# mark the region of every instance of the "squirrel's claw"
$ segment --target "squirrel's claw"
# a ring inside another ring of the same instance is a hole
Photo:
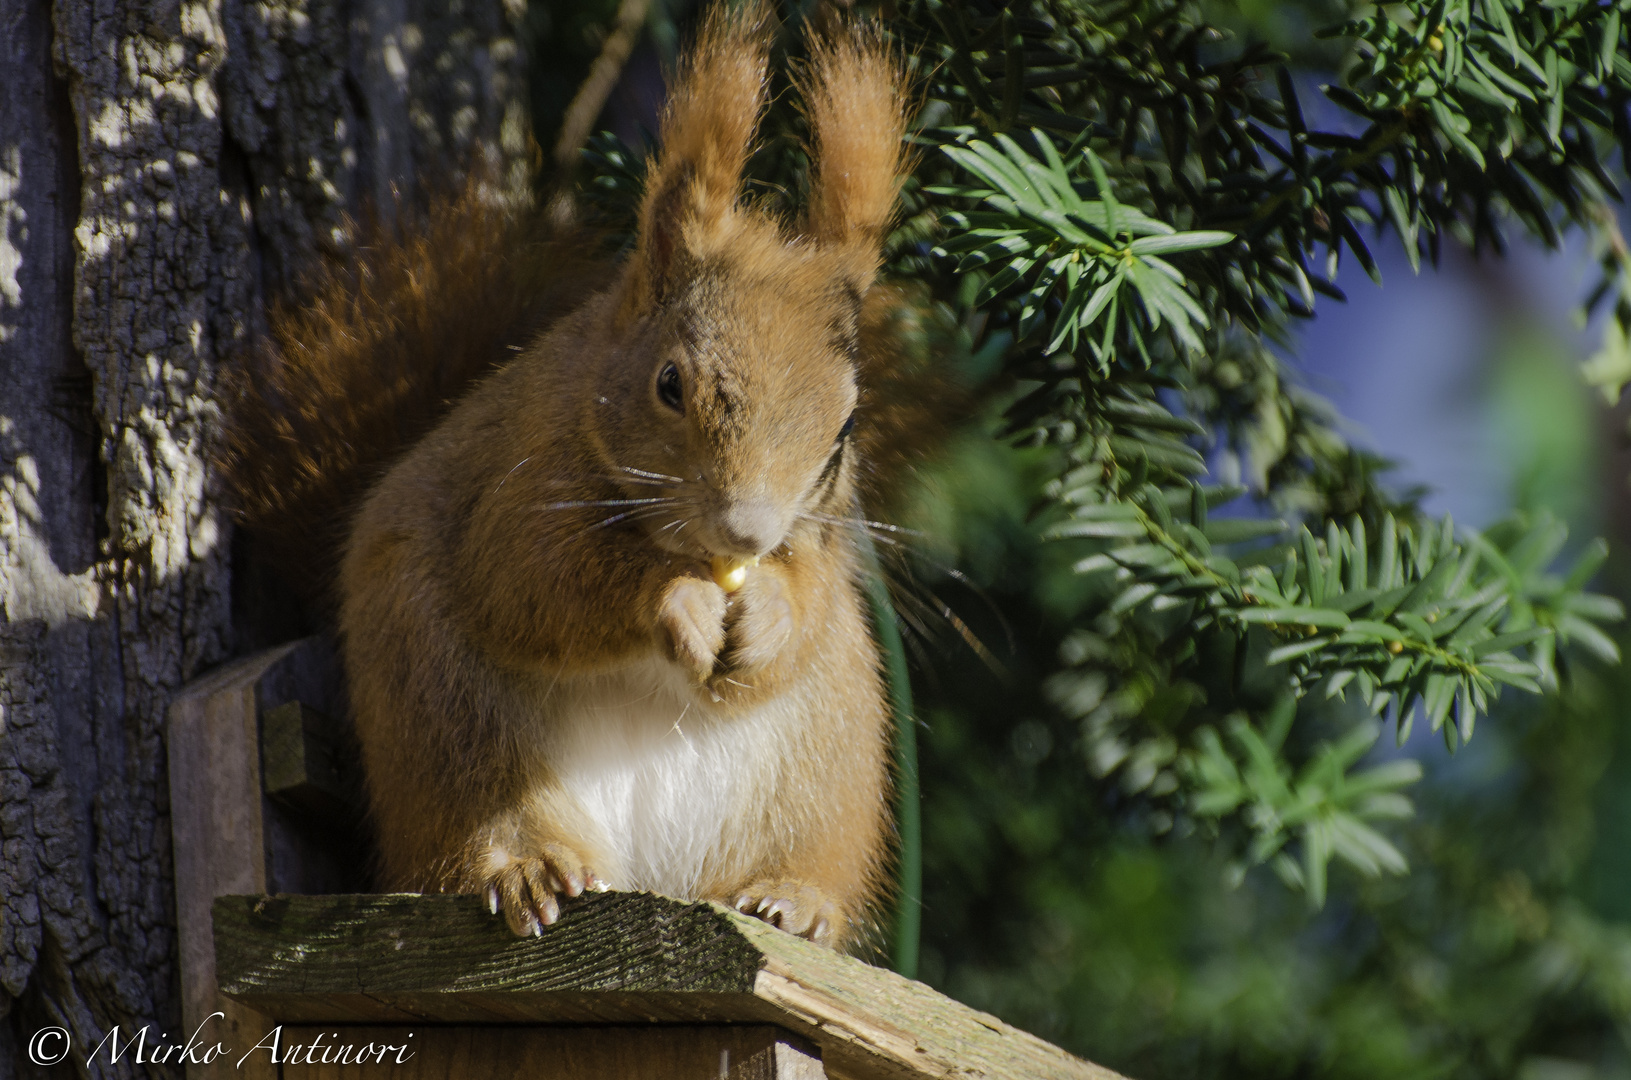
[[[752,883],[735,898],[733,905],[739,912],[757,917],[773,926],[827,947],[835,947],[834,927],[845,924],[837,904],[816,887],[792,880],[773,880]]]
[[[558,895],[576,897],[584,891],[586,881],[597,880],[583,865],[577,854],[559,844],[545,844],[545,851],[535,856],[514,856],[495,847],[489,851],[485,861],[489,880],[485,890],[490,910],[495,914],[502,913],[509,928],[517,936],[539,936],[543,928],[558,921],[561,911]]]

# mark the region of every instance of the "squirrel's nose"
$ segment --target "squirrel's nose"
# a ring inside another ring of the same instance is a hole
[[[784,530],[781,514],[770,503],[756,500],[745,500],[728,505],[719,518],[719,533],[721,538],[732,550],[721,554],[756,556],[766,554],[780,542]]]

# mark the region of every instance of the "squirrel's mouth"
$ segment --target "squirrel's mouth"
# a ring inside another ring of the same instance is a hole
[[[748,513],[741,513],[739,507],[727,507],[723,511],[716,505],[698,505],[689,499],[673,499],[672,520],[663,514],[650,515],[636,525],[662,550],[709,564],[712,579],[729,593],[741,588],[746,576],[764,557],[786,547],[793,538],[788,524],[797,525],[799,515],[782,513],[772,504],[748,504]]]

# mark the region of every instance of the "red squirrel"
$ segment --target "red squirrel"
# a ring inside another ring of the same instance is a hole
[[[472,389],[371,487],[348,527],[337,577],[339,627],[383,888],[481,893],[517,934],[536,933],[559,916],[559,900],[596,887],[719,901],[827,946],[856,948],[884,892],[891,846],[888,708],[862,594],[855,522],[862,433],[855,430],[869,331],[878,325],[880,252],[902,180],[906,82],[900,61],[875,33],[851,27],[816,39],[797,85],[810,126],[811,193],[801,220],[787,223],[742,198],[742,175],[765,104],[770,28],[763,6],[716,6],[683,63],[661,123],[661,149],[649,173],[632,256],[596,291]],[[332,333],[353,366],[414,339]],[[239,485],[254,471],[239,452]]]

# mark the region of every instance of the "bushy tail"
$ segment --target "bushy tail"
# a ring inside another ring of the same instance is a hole
[[[536,209],[495,206],[473,182],[461,195],[395,224],[363,224],[350,258],[329,260],[304,282],[300,300],[281,303],[270,312],[269,337],[225,375],[225,434],[219,462],[234,509],[262,555],[304,599],[321,606],[356,502],[396,456],[414,444],[470,385],[523,347],[536,333],[609,280],[610,268],[594,237],[549,226]]]

